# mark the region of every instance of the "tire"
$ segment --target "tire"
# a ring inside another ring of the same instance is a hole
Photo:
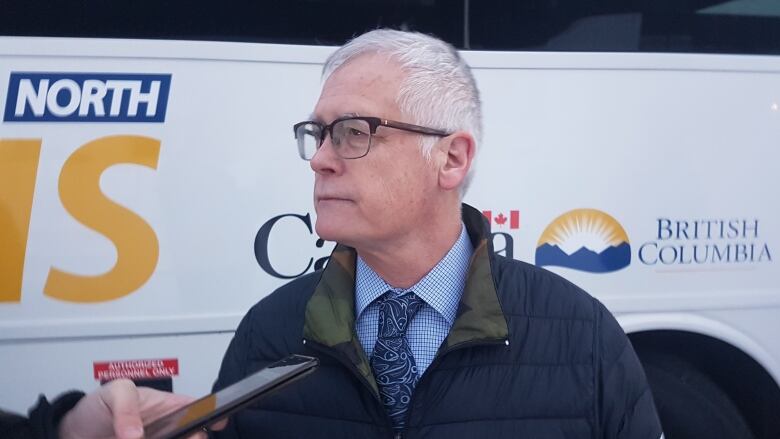
[[[689,363],[675,356],[647,352],[641,358],[650,385],[666,439],[755,439],[739,409],[719,386]]]

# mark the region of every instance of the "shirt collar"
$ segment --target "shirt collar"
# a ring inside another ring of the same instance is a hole
[[[471,256],[474,250],[469,239],[465,226],[462,226],[460,236],[448,252],[431,271],[427,274],[417,283],[407,290],[403,290],[392,287],[387,283],[358,255],[356,265],[355,303],[357,318],[375,300],[389,290],[393,290],[399,293],[405,291],[412,291],[430,306],[444,317],[451,326],[454,321],[459,303],[464,288]]]

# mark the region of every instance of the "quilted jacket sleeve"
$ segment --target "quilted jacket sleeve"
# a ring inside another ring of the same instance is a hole
[[[261,335],[255,333],[258,317],[257,318],[258,305],[256,305],[244,317],[238,327],[229,345],[223,358],[217,380],[213,386],[212,391],[218,391],[246,377],[253,370],[249,370],[250,356],[257,357],[258,339]],[[237,439],[255,436],[248,433],[241,434],[237,425],[232,415],[226,427],[219,431],[211,431],[209,435],[211,439]],[[254,371],[268,364],[272,361],[252,361]]]
[[[596,319],[598,333],[596,339],[598,356],[597,363],[597,392],[601,435],[604,439],[658,439],[663,434],[655,407],[651,391],[641,364],[628,338],[613,316],[602,304],[598,303]]]
[[[58,426],[61,419],[83,396],[83,392],[70,392],[60,396],[50,404],[42,395],[36,406],[30,410],[29,418],[5,412],[0,411],[0,438],[9,439],[56,439]]]
[[[243,318],[236,331],[223,358],[218,377],[213,386],[212,391],[217,391],[230,385],[245,377],[249,344],[249,340],[251,336],[251,311]],[[213,431],[209,434],[210,438],[227,439],[236,439],[240,437],[237,427],[231,419],[223,430],[217,432]]]

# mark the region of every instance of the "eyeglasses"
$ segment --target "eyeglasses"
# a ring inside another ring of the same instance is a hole
[[[452,134],[444,131],[401,122],[394,121],[373,117],[355,117],[336,118],[331,124],[326,125],[313,121],[305,121],[298,123],[293,126],[300,156],[305,160],[311,160],[322,145],[327,134],[330,134],[334,150],[339,157],[346,159],[357,159],[367,155],[371,146],[372,138],[379,126],[384,126],[425,135],[444,137]]]

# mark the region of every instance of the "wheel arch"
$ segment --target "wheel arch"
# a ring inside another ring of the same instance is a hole
[[[706,375],[726,393],[738,407],[757,437],[761,438],[780,437],[780,421],[776,415],[780,402],[780,371],[776,360],[756,341],[744,333],[722,322],[691,314],[670,313],[666,314],[632,314],[619,316],[618,320],[628,334],[640,359],[647,353],[656,352],[672,355],[689,363]]]

